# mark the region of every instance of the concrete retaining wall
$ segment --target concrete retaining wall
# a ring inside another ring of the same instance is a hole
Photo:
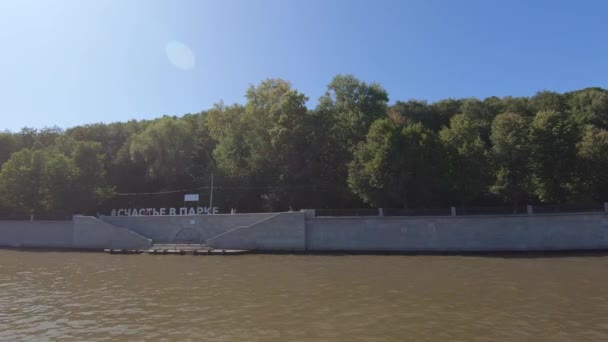
[[[74,224],[73,243],[75,248],[98,249],[103,249],[107,248],[116,249],[136,249],[147,248],[152,245],[152,240],[144,237],[134,232],[124,228],[114,226],[93,217],[77,216],[74,219]]]
[[[242,226],[231,230],[210,239],[207,242],[209,246],[220,249],[240,249],[270,251],[303,251],[306,249],[305,226],[305,213],[280,213],[248,226]]]
[[[205,243],[208,239],[240,226],[247,226],[277,214],[275,213],[254,213],[250,214],[236,214],[232,215],[228,214],[185,216],[101,216],[102,220],[113,225],[131,230],[154,241],[154,243]]]
[[[132,217],[105,217],[106,223],[91,217],[75,217],[73,222],[0,222],[0,246],[8,247],[97,249],[108,248],[132,249],[149,247],[153,241],[159,243],[188,242],[181,240],[195,239],[216,248],[229,249],[245,249],[265,251],[286,251],[419,252],[476,252],[511,251],[591,250],[608,249],[608,213],[594,213],[508,216],[404,217],[315,217],[310,213],[269,213],[263,214],[213,215],[172,217],[168,216]]]
[[[73,244],[73,222],[69,221],[65,222],[35,222],[13,221],[0,221],[0,246],[5,247],[13,247],[17,248],[21,247],[40,248],[72,248]]]
[[[129,249],[147,248],[152,245],[150,240],[128,230],[110,225],[92,217],[74,217],[74,221],[46,222],[0,221],[0,247],[27,248],[86,249],[93,249],[97,250],[106,248]]]
[[[419,252],[468,252],[577,250],[608,249],[608,215],[603,213],[595,214],[564,214],[519,216],[438,217],[405,218],[401,217],[347,218],[312,218],[307,220],[307,241],[308,251],[374,251]]]
[[[209,240],[209,245],[218,248],[232,249],[314,251],[389,252],[469,252],[587,250],[608,249],[608,214],[601,213],[501,216],[447,217],[327,217],[317,218],[301,213],[284,213],[261,221],[253,225],[236,228]]]

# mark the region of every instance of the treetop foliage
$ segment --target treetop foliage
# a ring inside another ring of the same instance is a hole
[[[235,208],[240,211],[285,210],[292,208],[338,208],[368,206],[397,207],[418,207],[536,203],[599,202],[608,199],[608,90],[596,87],[561,93],[543,90],[530,97],[451,98],[431,103],[420,100],[396,100],[391,106],[387,91],[376,83],[366,83],[351,75],[336,75],[313,109],[307,107],[309,98],[282,79],[268,79],[247,89],[245,103],[227,105],[222,102],[205,111],[180,117],[166,116],[153,120],[90,124],[62,130],[56,127],[40,129],[25,128],[18,132],[0,132],[0,215],[93,214],[114,207],[146,207],[179,206],[184,192],[197,192],[208,196],[211,173],[215,178],[214,203],[226,211]],[[125,195],[133,193],[151,193],[138,196]]]

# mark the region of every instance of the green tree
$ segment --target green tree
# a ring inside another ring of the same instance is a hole
[[[43,212],[45,200],[42,184],[44,176],[45,155],[43,151],[37,150],[25,149],[13,154],[9,160],[3,165],[0,174],[0,193],[7,203],[23,214],[37,214]]]
[[[507,96],[502,99],[503,112],[518,113],[525,117],[530,117],[534,116],[534,112],[532,111],[530,103],[530,99],[526,97],[513,97]]]
[[[266,189],[258,193],[270,209],[285,209],[302,201],[296,189],[310,178],[310,157],[308,136],[312,129],[310,116],[305,105],[307,97],[293,89],[288,82],[278,79],[269,79],[249,88],[247,92],[247,103],[244,107],[219,105],[209,113],[210,134],[218,141],[214,154],[218,168],[223,174],[245,186]]]
[[[566,111],[567,107],[566,98],[561,94],[554,92],[545,90],[545,91],[536,92],[538,93],[530,99],[530,106],[533,113],[537,113],[541,111],[551,111],[562,112]]]
[[[529,123],[527,119],[521,115],[514,113],[504,113],[499,115],[493,120],[491,137],[492,147],[490,151],[490,155],[494,172],[494,182],[490,189],[493,193],[501,196],[504,200],[513,204],[515,209],[522,200],[527,197],[528,192],[530,151],[528,133],[527,127]]]
[[[19,140],[19,146],[24,149],[27,148],[34,148],[36,143],[37,130],[33,128],[23,127],[16,135],[16,136]]]
[[[0,132],[0,166],[10,158],[11,154],[15,152],[19,149],[17,140],[13,134],[9,132]]]
[[[574,119],[581,125],[587,124],[591,124],[601,128],[608,128],[608,92],[600,88],[588,88],[570,94],[570,98],[569,102],[570,106],[570,112]]]
[[[149,182],[149,165],[141,158],[133,159],[131,153],[131,145],[133,140],[152,124],[150,121],[138,121],[132,120],[125,123],[115,123],[108,125],[107,140],[103,141],[89,138],[84,138],[79,140],[97,141],[101,143],[105,150],[105,159],[108,184],[115,186],[118,191],[125,192],[141,192],[158,191],[158,187],[153,187]]]
[[[496,96],[492,96],[484,99],[482,102],[485,108],[487,118],[491,124],[495,116],[496,116],[500,113],[504,112],[506,104],[503,100]]]
[[[315,129],[312,149],[318,151],[318,155],[315,159],[315,173],[321,177],[315,186],[322,192],[325,200],[324,206],[337,208],[361,205],[361,201],[349,190],[347,182],[348,169],[347,165],[353,159],[353,150],[359,142],[363,141],[372,123],[376,120],[387,116],[388,96],[387,92],[377,83],[368,84],[350,75],[337,75],[327,87],[326,93],[321,97],[315,110],[312,114]]]
[[[218,169],[227,175],[232,178],[242,179],[246,178],[248,174],[247,167],[248,149],[244,141],[246,128],[242,121],[244,114],[244,107],[237,104],[229,106],[220,103],[207,112],[207,126],[212,139],[216,141],[213,156]]]
[[[67,215],[77,213],[84,214],[84,211],[78,212],[76,208],[83,202],[89,199],[83,198],[79,192],[75,191],[78,186],[87,185],[78,183],[78,177],[79,171],[74,164],[72,159],[61,153],[45,151],[45,163],[40,184],[39,194],[45,211],[54,214],[65,214]]]
[[[463,115],[459,114],[451,118],[450,126],[445,128],[440,131],[439,136],[447,151],[447,159],[449,166],[449,170],[446,184],[450,191],[453,200],[463,205],[481,197],[481,196],[488,186],[488,164],[484,144],[477,129],[473,123]]]
[[[432,109],[436,116],[436,119],[438,123],[438,129],[448,126],[450,121],[453,116],[460,112],[460,110],[463,101],[459,99],[448,98],[431,104]]]
[[[72,191],[74,182],[74,178],[77,173],[71,160],[64,155],[50,150],[35,150],[25,149],[14,154],[4,165],[0,174],[0,196],[13,205],[14,209],[21,214],[67,213],[71,210],[71,206],[77,199]]]
[[[434,133],[419,123],[411,124],[405,127],[401,127],[387,119],[380,119],[375,122],[370,129],[365,142],[360,143],[355,152],[353,161],[349,165],[349,175],[348,180],[351,190],[369,204],[377,206],[396,207],[424,206],[432,202],[437,180],[441,177],[443,155],[440,141]]]
[[[438,131],[445,124],[442,119],[443,119],[435,109],[434,107],[429,105],[426,101],[410,100],[406,102],[398,101],[394,105],[389,108],[389,115],[393,117],[397,116],[401,120],[396,120],[404,124],[407,124],[419,122],[424,126],[434,131]]]
[[[389,108],[387,92],[379,85],[365,83],[350,75],[336,75],[313,110],[306,109],[307,97],[293,88],[289,82],[278,79],[266,80],[246,90],[246,103],[226,106],[222,103],[207,111],[157,119],[77,126],[64,131],[56,127],[38,129],[26,128],[14,133],[0,131],[0,215],[60,213],[94,213],[101,202],[106,209],[113,205],[145,206],[178,204],[180,196],[118,197],[103,201],[115,192],[149,192],[206,187],[213,171],[216,187],[221,188],[214,196],[214,202],[226,208],[236,207],[240,210],[283,210],[290,207],[345,208],[364,205],[403,206],[445,205],[449,202],[479,203],[491,199],[485,195],[486,186],[505,201],[516,205],[525,200],[540,200],[544,202],[579,202],[583,200],[606,200],[605,132],[608,128],[608,90],[600,88],[587,88],[564,93],[541,91],[531,97],[490,97],[483,99],[447,99],[432,103],[420,100],[397,101]]]
[[[572,195],[575,184],[577,155],[576,150],[576,144],[579,139],[579,132],[573,120],[564,113],[553,111],[540,111],[530,125],[529,141],[530,139],[532,183],[535,193],[542,202],[552,202],[563,203]]]
[[[478,131],[484,143],[489,145],[491,130],[491,125],[494,119],[501,109],[500,100],[494,96],[493,98],[489,98],[483,101],[473,98],[466,99],[462,101],[461,109],[461,113]]]
[[[204,113],[191,118],[195,129],[195,140],[192,155],[192,162],[188,172],[189,176],[198,187],[205,186],[210,183],[210,176],[215,168],[215,164],[213,156],[213,151],[215,148],[215,142],[212,138],[208,124],[208,114]]]
[[[75,169],[74,182],[72,186],[73,192],[73,198],[78,200],[73,205],[72,209],[79,213],[94,214],[98,205],[113,195],[114,188],[106,184],[104,165],[104,161],[103,148],[101,144],[96,142],[79,142],[76,146],[72,154],[72,162]]]
[[[334,119],[335,132],[341,140],[344,140],[347,146],[351,146],[364,139],[370,126],[375,120],[386,116],[388,99],[388,93],[377,83],[368,84],[359,80],[351,75],[337,75],[328,86],[325,95],[320,98],[317,110]]]
[[[310,127],[310,120],[305,103],[309,98],[292,88],[288,82],[278,79],[271,79],[263,82],[247,91],[247,103],[245,108],[244,123],[249,129],[245,139],[251,148],[251,154],[248,162],[255,171],[255,184],[266,184],[273,187],[262,195],[269,208],[288,209],[290,205],[299,205],[295,188],[303,183],[308,170],[307,137]]]
[[[245,137],[246,143],[250,148],[250,155],[247,161],[252,171],[256,172],[261,175],[271,175],[277,177],[281,172],[280,168],[285,166],[285,158],[294,153],[294,144],[298,144],[294,135],[306,118],[307,110],[304,103],[308,100],[306,96],[292,89],[288,82],[278,79],[270,79],[262,82],[258,86],[249,88],[246,95],[247,102],[242,120],[247,129]]]
[[[54,127],[46,127],[40,130],[36,130],[34,147],[39,149],[43,149],[54,144],[56,140],[63,135],[63,130],[56,126]]]
[[[189,181],[186,177],[191,161],[195,141],[193,128],[185,122],[171,117],[163,117],[150,125],[141,133],[133,137],[130,144],[130,151],[131,159],[135,162],[143,162],[147,166],[146,175],[147,179],[153,184],[157,184],[160,188],[169,188],[177,186]]]
[[[87,214],[93,214],[99,202],[112,195],[111,188],[103,186],[103,165],[98,152],[101,148],[98,143],[79,143],[71,157],[52,149],[38,150],[25,149],[14,154],[4,165],[0,174],[0,195],[7,202],[13,204],[14,209],[22,214],[72,214],[76,213]]]
[[[590,196],[593,200],[603,202],[608,201],[608,176],[606,172],[608,169],[608,131],[589,125],[584,130],[581,141],[577,144],[578,154],[580,160],[581,176],[578,181],[581,192]]]

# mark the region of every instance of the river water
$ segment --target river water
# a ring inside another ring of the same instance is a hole
[[[100,341],[104,340],[201,341],[484,341],[493,340],[516,341],[608,341],[608,256],[523,257],[439,256],[326,256],[292,255],[194,256],[110,255],[101,253],[25,252],[0,250],[0,340],[12,341],[29,340]]]

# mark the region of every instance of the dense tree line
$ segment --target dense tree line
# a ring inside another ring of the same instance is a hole
[[[79,126],[64,130],[56,128],[34,129],[0,133],[0,215],[96,213],[114,207],[146,207],[179,206],[184,192],[197,192],[206,197],[212,172],[216,183],[215,201],[224,211],[234,208],[243,211],[309,208],[342,208],[368,206],[417,208],[442,206],[515,205],[526,203],[586,203],[608,201],[608,91],[600,88],[590,88],[564,93],[542,91],[531,97],[445,99],[434,103],[416,100],[398,101],[390,106],[387,92],[377,83],[368,84],[348,75],[337,75],[313,109],[307,107],[308,98],[282,79],[270,79],[248,89],[245,104],[219,104],[201,113],[151,120]]]

